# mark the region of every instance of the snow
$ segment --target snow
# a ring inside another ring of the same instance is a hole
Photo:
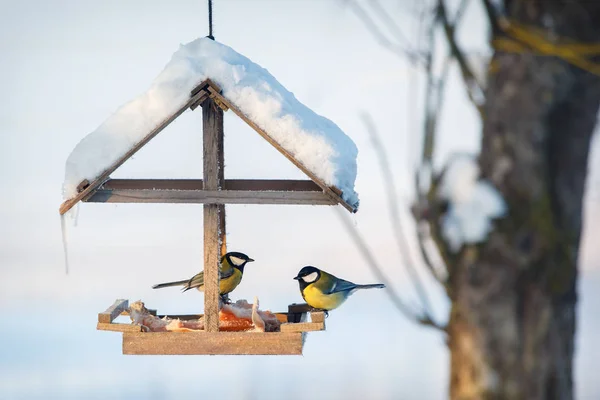
[[[483,242],[492,228],[492,220],[503,216],[506,211],[506,205],[500,193],[487,181],[479,178],[479,169],[475,160],[469,156],[461,156],[451,160],[442,178],[437,196],[449,202],[448,212],[444,216],[442,222],[442,234],[452,252],[456,252],[465,244],[471,244]]]
[[[92,181],[139,142],[155,127],[187,102],[191,90],[204,80],[210,78],[222,88],[223,95],[236,105],[247,116],[313,173],[329,185],[333,185],[342,190],[344,200],[354,206],[358,206],[358,196],[354,189],[357,170],[357,148],[353,141],[333,122],[317,114],[301,103],[266,70],[227,46],[207,38],[200,38],[180,47],[146,92],[121,107],[95,130],[83,138],[68,157],[63,188],[64,198],[68,200],[77,194],[76,188],[82,180]]]

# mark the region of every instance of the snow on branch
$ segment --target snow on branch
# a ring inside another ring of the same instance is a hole
[[[469,156],[460,156],[452,159],[443,174],[438,191],[438,197],[448,202],[448,209],[441,221],[441,232],[451,252],[456,252],[465,244],[473,244],[483,242],[492,228],[492,220],[503,216],[506,212],[506,205],[499,191],[487,181],[479,178],[480,171],[475,159]]]

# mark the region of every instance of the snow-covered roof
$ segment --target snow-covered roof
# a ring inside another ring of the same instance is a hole
[[[214,81],[222,90],[222,95],[238,107],[245,116],[265,131],[284,149],[306,168],[326,184],[341,189],[344,201],[356,208],[358,204],[358,196],[354,189],[357,170],[357,148],[353,141],[332,121],[315,113],[299,101],[266,70],[229,47],[207,38],[200,38],[181,46],[147,91],[121,107],[98,127],[79,142],[67,159],[63,195],[66,200],[77,196],[80,183],[85,180],[92,182],[139,143],[154,129],[188,102],[192,89],[207,79]]]

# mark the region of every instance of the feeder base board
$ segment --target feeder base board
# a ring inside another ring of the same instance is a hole
[[[123,332],[123,354],[134,355],[302,355],[304,333],[298,332]]]

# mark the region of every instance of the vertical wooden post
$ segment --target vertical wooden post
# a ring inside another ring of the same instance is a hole
[[[219,328],[218,306],[219,302],[219,264],[222,248],[221,243],[225,236],[225,207],[214,204],[204,204],[204,302],[205,326],[207,332],[217,332]],[[224,176],[223,133],[223,111],[209,98],[202,104],[203,114],[203,167],[204,190],[216,190],[221,188]]]

